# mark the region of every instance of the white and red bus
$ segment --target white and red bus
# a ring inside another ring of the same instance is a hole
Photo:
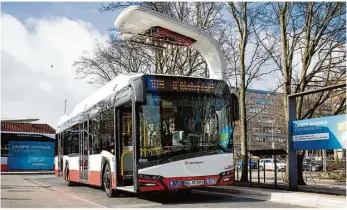
[[[66,183],[70,186],[76,183],[83,183],[104,188],[108,196],[118,195],[121,190],[136,193],[150,191],[173,190],[187,190],[216,185],[229,185],[233,183],[234,179],[232,124],[238,117],[238,98],[229,92],[229,88],[225,81],[212,79],[161,75],[152,75],[136,73],[118,76],[96,92],[77,105],[71,114],[62,117],[57,128],[58,150],[58,155],[55,159],[55,171],[57,176],[62,176]]]

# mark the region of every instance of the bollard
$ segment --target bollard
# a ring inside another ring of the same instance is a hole
[[[266,176],[265,173],[266,175],[265,171],[266,173],[265,167],[266,163],[264,161],[263,170],[264,170],[263,173],[264,183],[266,183]]]
[[[260,160],[259,158],[257,162],[258,166],[258,185],[260,182],[260,167],[259,166]]]
[[[274,161],[274,165],[275,169],[274,167],[275,177],[275,187],[277,190],[277,162],[275,157]]]

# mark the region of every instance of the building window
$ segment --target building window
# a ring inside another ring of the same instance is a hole
[[[253,98],[253,100],[255,104],[268,105],[272,105],[273,103],[273,101],[269,99],[257,98]]]
[[[251,141],[256,142],[261,142],[261,137],[259,136],[251,136]]]
[[[257,127],[251,127],[251,132],[256,132],[260,133],[261,132],[261,128]]]
[[[266,133],[272,133],[272,127],[263,127],[263,132]]]
[[[262,109],[258,107],[250,107],[249,110],[250,113],[258,113],[262,111]]]

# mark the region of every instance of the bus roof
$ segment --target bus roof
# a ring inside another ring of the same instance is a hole
[[[113,95],[117,92],[126,87],[129,86],[132,80],[142,77],[144,75],[160,76],[175,77],[197,78],[209,80],[213,80],[213,79],[201,77],[193,76],[170,75],[158,74],[131,73],[127,73],[125,74],[121,74],[112,79],[112,80],[80,102],[75,106],[73,110],[70,114],[66,114],[60,117],[58,124],[58,128],[66,122],[71,119],[75,117],[102,101]]]
[[[79,114],[88,109],[99,102],[105,99],[114,93],[129,85],[131,79],[140,77],[144,74],[142,73],[131,73],[127,74],[121,74],[117,76],[109,82],[95,92],[93,93],[83,100],[76,105],[73,110],[70,114],[66,114],[61,117],[58,123],[58,127]]]

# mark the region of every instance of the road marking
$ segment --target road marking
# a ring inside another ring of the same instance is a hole
[[[82,195],[63,189],[59,187],[51,186],[53,185],[48,185],[49,188],[51,189],[65,193],[67,193],[80,200],[90,203],[94,205],[98,205],[100,207],[105,208],[109,208],[108,206],[102,205],[98,203],[91,201],[90,198],[88,198]],[[155,202],[151,203],[143,204],[138,204],[120,205],[115,205],[115,208],[136,208],[149,207],[162,206],[163,204]],[[45,184],[35,180],[29,180],[38,185],[45,186],[47,186]]]
[[[76,199],[80,200],[84,202],[90,203],[91,204],[96,205],[103,208],[108,208],[108,207],[92,201],[91,202],[90,198],[87,198],[81,195],[76,195],[78,194],[59,188],[54,186],[50,186],[50,190],[51,189],[58,191],[59,191],[65,194],[66,193],[70,194],[70,195]],[[45,184],[38,181],[32,180],[30,180],[36,184],[41,185],[45,185]]]
[[[104,208],[108,208],[108,207],[92,201],[89,199],[81,195],[76,195],[78,194],[74,193],[64,190],[60,188],[54,187],[50,188],[53,189],[57,191],[60,191],[61,192],[70,194],[71,196],[77,198],[75,199],[81,200],[88,203],[99,206],[100,207]]]

